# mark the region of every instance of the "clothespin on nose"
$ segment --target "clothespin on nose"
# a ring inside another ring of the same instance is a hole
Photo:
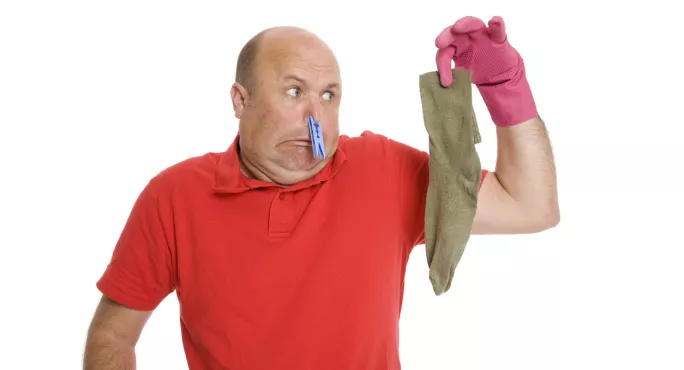
[[[310,131],[310,135],[313,153],[314,158],[318,158],[325,159],[326,155],[325,150],[323,139],[322,130],[319,122],[315,122],[313,116],[310,115],[308,118],[308,122]]]

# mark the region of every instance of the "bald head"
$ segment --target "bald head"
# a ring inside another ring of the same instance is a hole
[[[313,33],[303,28],[288,26],[280,26],[263,30],[251,38],[243,47],[238,57],[236,72],[236,82],[245,87],[248,91],[253,92],[256,86],[256,75],[258,61],[262,60],[266,61],[270,59],[277,58],[285,54],[294,47],[303,48],[313,53],[330,58],[337,67],[337,62],[335,56],[326,43]]]

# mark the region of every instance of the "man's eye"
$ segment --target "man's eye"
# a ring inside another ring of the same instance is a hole
[[[327,93],[324,93],[324,99],[328,100],[332,100],[333,96],[333,94],[329,92],[325,92]]]
[[[298,96],[299,90],[298,88],[290,88],[292,89],[288,89],[287,92],[288,94],[294,97]]]

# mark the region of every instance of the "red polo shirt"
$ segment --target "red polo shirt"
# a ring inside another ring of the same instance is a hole
[[[376,134],[366,132],[359,137],[341,136],[337,152],[324,169],[313,178],[291,187],[284,187],[246,178],[239,169],[237,154],[237,138],[226,152],[208,154],[181,162],[161,172],[150,181],[137,200],[115,248],[111,262],[96,286],[106,295],[124,305],[141,310],[152,310],[174,290],[180,303],[182,338],[190,369],[273,370],[400,369],[398,346],[398,325],[402,303],[405,268],[412,248],[424,242],[423,235],[425,200],[428,182],[428,157],[426,153]]]

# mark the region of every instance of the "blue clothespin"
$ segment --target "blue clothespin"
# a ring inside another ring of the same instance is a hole
[[[309,115],[308,120],[311,140],[314,158],[321,157],[319,158],[325,159],[326,155],[325,150],[323,139],[322,130],[319,122],[315,122],[313,116]]]
[[[308,124],[310,133],[310,137],[312,148],[314,158],[316,158],[316,152],[317,154],[316,145],[314,130],[314,121],[312,116],[310,115],[308,118]]]

